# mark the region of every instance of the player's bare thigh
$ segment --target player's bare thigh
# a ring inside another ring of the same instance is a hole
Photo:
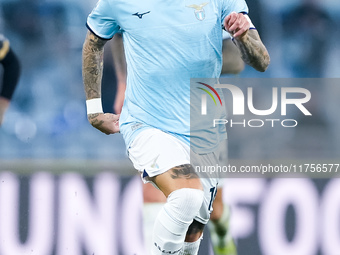
[[[165,172],[149,179],[157,185],[157,186],[163,193],[167,197],[172,192],[179,189],[186,188],[198,189],[203,190],[202,184],[193,167],[189,164],[183,164],[185,165],[180,165],[172,168]]]
[[[161,191],[153,186],[151,183],[146,183],[142,186],[143,188],[143,199],[144,203],[164,203],[166,202],[166,198],[162,191]]]

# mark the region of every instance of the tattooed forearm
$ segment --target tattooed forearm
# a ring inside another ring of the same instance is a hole
[[[98,120],[97,118],[99,115],[99,113],[94,113],[96,114],[88,114],[88,120],[93,126],[98,127],[103,126],[101,125],[105,122],[102,120]]]
[[[82,68],[84,87],[87,99],[97,98],[101,97],[101,83],[103,68],[103,59],[104,45],[106,41],[99,38],[89,31],[86,36],[86,38],[83,47]]]
[[[249,30],[245,36],[244,36],[240,39],[235,39],[234,42],[239,49],[241,53],[241,56],[245,63],[246,63],[254,68],[259,71],[264,72],[267,68],[270,62],[270,57],[268,52],[266,48],[263,44],[261,40],[257,31],[255,30]]]
[[[170,174],[172,179],[183,179],[183,178],[187,179],[198,178],[197,174],[195,172],[194,168],[189,164],[184,164],[186,165],[181,165],[170,169]]]

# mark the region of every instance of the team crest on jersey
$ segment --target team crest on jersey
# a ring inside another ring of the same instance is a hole
[[[205,18],[205,12],[204,7],[208,4],[210,3],[206,2],[198,5],[194,4],[186,6],[186,7],[195,9],[194,14],[195,12],[195,16],[198,20],[203,21]]]

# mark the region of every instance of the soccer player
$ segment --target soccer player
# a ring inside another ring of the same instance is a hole
[[[8,108],[12,97],[18,82],[20,74],[20,65],[18,59],[13,51],[10,46],[9,40],[5,38],[1,33],[0,36],[0,62],[3,68],[2,82],[0,88],[0,127],[3,121],[5,113]]]
[[[222,25],[234,38],[234,42],[241,51],[242,59],[259,71],[265,71],[269,63],[269,55],[256,30],[249,30],[250,24],[246,14],[248,9],[244,0],[213,0],[205,3],[194,1],[163,2],[150,0],[141,1],[100,0],[88,18],[87,25],[89,29],[83,47],[83,76],[89,122],[96,128],[107,134],[121,132],[127,146],[129,157],[145,182],[151,182],[160,189],[167,198],[167,202],[159,213],[155,224],[151,254],[197,254],[204,226],[208,223],[215,188],[219,178],[199,178],[192,165],[204,162],[218,164],[218,151],[216,150],[226,137],[225,129],[213,130],[209,127],[198,125],[196,130],[190,129],[190,79],[203,77],[218,78],[221,72],[222,38]],[[127,85],[123,109],[120,115],[102,113],[101,105],[101,84],[103,47],[107,40],[112,38],[119,30],[122,31],[127,65]],[[224,116],[223,106],[214,112],[212,117],[220,118]],[[204,135],[193,139],[195,133]]]
[[[213,210],[210,216],[209,228],[214,251],[215,255],[236,255],[237,253],[236,246],[229,230],[230,208],[226,205],[224,205],[222,197],[222,191],[223,183],[220,179],[215,199],[213,203]],[[143,191],[144,204],[143,205],[144,235],[147,251],[149,251],[152,237],[152,226],[153,226],[158,213],[166,201],[166,198],[161,191],[158,190],[150,184],[145,184]],[[123,43],[121,33],[117,33],[113,38],[110,45],[117,79],[117,86],[116,95],[114,103],[114,112],[120,114],[122,109],[125,95],[126,85],[126,60],[125,60]],[[223,34],[223,45],[222,49],[223,57],[222,74],[239,74],[244,68],[244,63],[237,48],[232,41],[230,35],[224,31]],[[220,160],[223,165],[227,165],[227,145],[225,145],[223,151],[221,151],[221,156]]]

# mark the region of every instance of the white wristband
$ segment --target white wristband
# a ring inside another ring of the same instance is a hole
[[[101,103],[101,98],[96,98],[87,100],[86,101],[87,114],[103,113],[102,102]]]

